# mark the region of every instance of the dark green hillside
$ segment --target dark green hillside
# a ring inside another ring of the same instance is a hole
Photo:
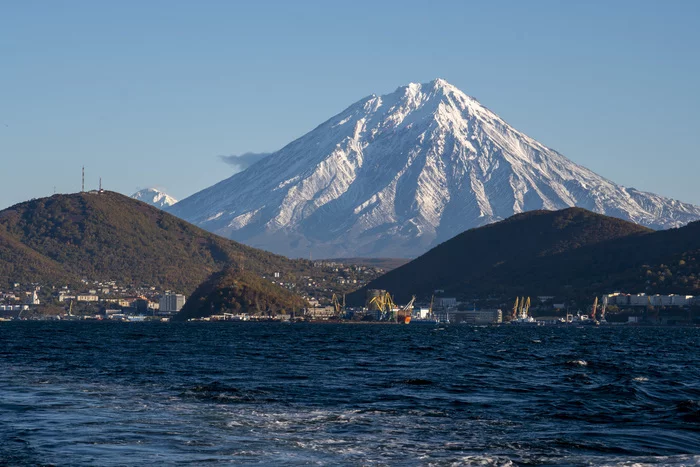
[[[4,232],[0,231],[0,279],[0,288],[12,282],[29,283],[42,282],[43,278],[49,275],[56,278],[56,283],[67,284],[76,282],[77,278],[68,273],[57,263],[47,258],[27,247]]]
[[[308,261],[289,259],[247,246],[216,236],[149,205],[114,192],[56,195],[19,204],[0,212],[0,229],[6,244],[13,241],[13,246],[0,256],[1,282],[39,280],[50,283],[64,282],[65,276],[103,280],[116,280],[123,284],[148,285],[174,289],[188,293],[213,273],[228,265],[243,265],[247,271],[258,274],[282,273],[282,277],[297,278],[301,276],[317,277],[322,273]],[[12,269],[11,264],[18,263],[13,256],[21,254],[31,259],[23,270]]]
[[[351,303],[363,303],[366,288],[388,289],[400,301],[408,300],[412,294],[428,298],[434,289],[444,289],[446,293],[469,297],[477,295],[553,294],[565,289],[574,278],[580,284],[589,284],[593,275],[601,272],[598,266],[606,261],[606,243],[619,239],[622,245],[651,235],[653,231],[629,222],[597,214],[577,207],[558,211],[535,211],[517,215],[500,222],[467,231],[443,243],[417,259],[384,275],[350,296]],[[572,276],[570,262],[575,259],[583,262]],[[631,268],[620,260],[611,263],[611,271],[618,267]],[[578,255],[574,253],[585,248],[585,253]],[[601,251],[602,258],[592,253]]]
[[[214,274],[198,287],[188,300],[183,308],[173,319],[177,321],[184,321],[188,319],[205,317],[214,314],[228,313],[273,314],[298,311],[307,305],[305,301],[291,292],[249,272],[234,268],[228,268],[223,271]]]
[[[590,294],[618,290],[629,292],[656,294],[679,294],[700,295],[700,222],[694,222],[682,228],[653,232],[646,235],[626,237],[588,246],[561,254],[541,258],[529,264],[521,264],[506,270],[494,271],[491,282],[499,281],[510,284],[521,277],[520,283],[530,289],[540,291],[546,289],[563,294],[568,290]]]

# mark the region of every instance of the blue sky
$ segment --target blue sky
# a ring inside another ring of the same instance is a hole
[[[218,156],[277,150],[369,93],[383,94],[409,82],[426,82],[440,76],[476,98],[521,131],[617,183],[700,204],[700,152],[697,147],[700,110],[700,2],[591,1],[393,2],[154,1],[39,1],[2,2],[0,20],[0,208],[34,197],[80,190],[80,166],[85,165],[88,188],[96,187],[100,175],[106,188],[127,194],[148,186],[159,186],[180,199],[231,175],[235,169]]]

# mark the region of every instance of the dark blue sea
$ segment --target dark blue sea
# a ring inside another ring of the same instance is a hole
[[[594,328],[349,325],[222,323],[182,323],[0,322],[0,465],[175,465],[179,464],[312,465],[700,465],[700,328],[598,327]]]

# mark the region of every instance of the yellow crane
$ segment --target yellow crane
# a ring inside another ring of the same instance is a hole
[[[384,315],[385,311],[385,306],[384,296],[382,295],[379,295],[372,297],[368,304],[368,308],[372,309],[372,305],[376,306],[376,308],[379,313],[380,320],[383,315]]]
[[[598,297],[596,296],[591,310],[590,317],[593,320],[597,319],[596,318],[596,314],[598,306]]]
[[[384,309],[384,301],[383,296],[379,295],[371,298],[372,299],[368,302],[368,306],[371,307],[371,305],[376,305],[376,306],[379,311],[383,311]]]
[[[375,305],[380,313],[380,319],[384,320],[390,318],[394,320],[393,311],[396,306],[393,301],[391,296],[387,291],[385,294],[376,296],[371,299],[369,303],[370,307],[373,303]]]
[[[387,306],[387,311],[393,314],[393,310],[398,307],[397,306],[394,302],[388,291],[385,296],[385,302]]]
[[[334,293],[332,296],[331,302],[335,312],[336,318],[340,319],[342,316],[343,312],[345,308],[345,295],[343,295],[343,304],[340,303],[336,294]]]
[[[516,297],[515,303],[513,307],[512,314],[512,319],[523,319],[529,316],[529,309],[531,305],[530,297],[526,297]]]

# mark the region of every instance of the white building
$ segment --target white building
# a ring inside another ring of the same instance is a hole
[[[694,296],[688,295],[672,295],[672,300],[673,306],[689,306],[693,304]]]
[[[643,293],[639,294],[624,294],[617,292],[612,294],[608,294],[609,304],[621,307],[644,307],[648,306],[659,307],[683,307],[691,305],[695,296],[685,295],[677,295],[673,294],[667,295],[647,295]]]
[[[37,289],[36,289],[32,292],[31,297],[28,298],[27,303],[27,304],[32,305],[40,305],[40,299],[38,298]]]
[[[502,323],[502,310],[498,309],[486,309],[482,310],[470,310],[461,312],[453,313],[454,319],[469,324],[477,325],[490,324]]]
[[[447,320],[452,323],[462,323],[476,325],[497,324],[502,322],[503,312],[499,309],[484,309],[480,310],[471,310],[461,311],[453,310],[448,313],[437,313],[438,319],[443,320]]]
[[[413,313],[413,317],[414,317],[418,319],[426,319],[429,317],[430,313],[430,308],[424,308],[422,307],[418,309],[414,309]]]
[[[26,305],[0,305],[0,311],[25,311],[29,310],[29,305],[24,304]]]
[[[457,302],[456,298],[452,297],[439,297],[435,298],[435,307],[448,308],[457,306]]]
[[[159,311],[164,312],[172,313],[176,313],[180,311],[184,305],[186,300],[185,296],[181,294],[166,293],[160,300],[159,305]]]
[[[95,302],[99,301],[99,296],[91,294],[80,294],[76,296],[77,301],[88,302]]]
[[[307,308],[306,315],[313,319],[317,319],[326,320],[335,316],[337,312],[333,306],[326,306],[322,307],[317,307]]]
[[[629,298],[629,305],[632,306],[648,306],[650,303],[650,298],[645,294],[637,294],[635,295],[630,295]]]

